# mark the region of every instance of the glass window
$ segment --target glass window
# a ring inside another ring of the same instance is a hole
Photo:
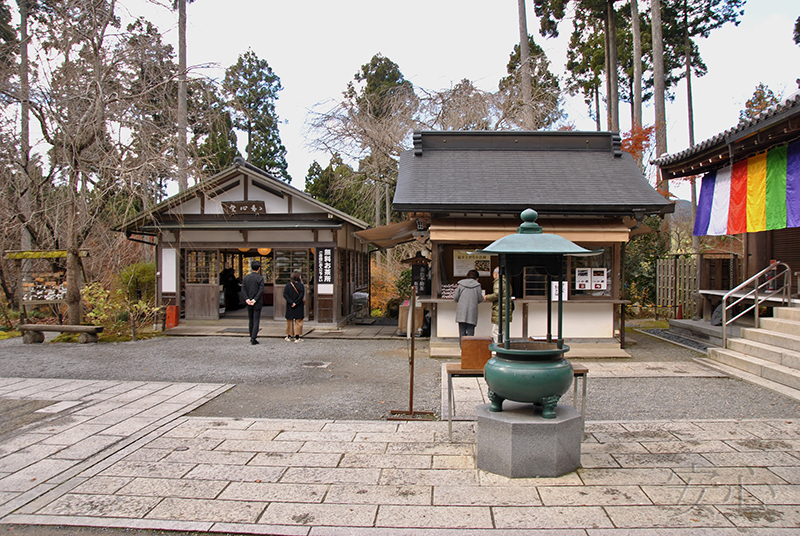
[[[295,270],[300,271],[303,283],[308,286],[311,281],[310,275],[311,269],[311,265],[309,259],[309,252],[307,249],[297,250],[276,250],[273,250],[274,259],[271,269],[274,279],[274,283],[278,285],[286,285],[290,280],[291,273]]]
[[[217,251],[188,251],[186,259],[186,282],[190,284],[218,284],[217,263]]]

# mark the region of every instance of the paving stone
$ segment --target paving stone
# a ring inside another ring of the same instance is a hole
[[[444,506],[538,506],[542,504],[540,496],[536,487],[514,487],[474,486],[433,486],[433,504]]]
[[[677,441],[680,439],[672,432],[657,430],[633,431],[624,430],[618,431],[590,432],[600,443],[640,442],[643,443],[653,441]]]
[[[103,435],[95,435],[82,440],[51,455],[51,458],[79,460],[83,460],[92,456],[112,445],[119,442],[122,438],[117,436]]]
[[[698,440],[688,440],[678,442],[674,441],[662,442],[648,442],[641,445],[652,454],[677,453],[698,453],[721,452],[733,452],[736,450],[725,441],[717,440],[702,441]]]
[[[341,432],[327,433],[320,431],[312,431],[292,430],[290,431],[282,431],[275,437],[274,442],[278,442],[285,441],[289,442],[322,441],[353,441],[356,437],[356,432]],[[358,441],[366,441],[363,439],[358,439]],[[393,436],[395,434],[387,434]]]
[[[198,451],[203,450],[212,451],[221,444],[224,440],[213,438],[183,438],[161,437],[150,442],[146,448],[165,449],[174,450],[178,448]]]
[[[194,468],[196,464],[183,463],[149,462],[119,461],[100,473],[105,476],[155,477],[166,478],[180,478]]]
[[[38,434],[47,434],[51,437],[55,435],[69,430],[80,424],[85,422],[91,419],[91,417],[70,415],[65,415],[54,420],[43,424],[35,428],[34,432]]]
[[[408,506],[380,505],[375,525],[379,527],[406,527],[429,528],[491,528],[493,524],[490,509],[486,507],[456,506]]]
[[[39,461],[5,477],[0,480],[0,491],[5,491],[18,492],[27,491],[74,466],[78,462],[71,460],[59,460],[45,459]]]
[[[229,481],[212,480],[145,478],[140,477],[133,480],[114,493],[118,495],[169,497],[211,499],[215,498],[227,485]]]
[[[286,470],[280,482],[292,483],[325,484],[356,483],[367,484],[377,484],[381,473],[381,469],[371,468],[321,468],[291,467]]]
[[[157,449],[141,448],[124,457],[124,460],[134,462],[156,462],[162,460],[173,451],[169,449]]]
[[[104,435],[129,436],[141,430],[154,423],[156,421],[151,418],[132,416],[119,421],[113,424],[100,433]],[[94,418],[91,422],[95,422]]]
[[[12,473],[39,461],[61,450],[64,446],[58,445],[35,444],[24,448],[6,456],[0,458],[0,472],[5,473]]]
[[[725,442],[733,449],[740,452],[765,451],[781,451],[796,452],[800,451],[800,440],[771,440],[753,439],[751,440],[737,440]]]
[[[620,464],[616,460],[611,454],[604,454],[600,453],[596,454],[588,454],[581,452],[581,467],[586,468],[619,468]]]
[[[769,467],[770,471],[777,475],[787,483],[792,484],[800,484],[800,467],[794,466],[796,467]]]
[[[378,507],[374,505],[357,505],[282,503],[273,502],[268,506],[258,523],[285,525],[327,526],[325,525],[352,527],[362,526],[363,527],[372,527]]]
[[[162,500],[157,497],[139,497],[104,495],[67,494],[57,499],[52,503],[41,509],[38,513],[63,516],[93,516],[123,518],[142,518],[157,504]]]
[[[51,434],[39,433],[24,433],[10,438],[0,444],[0,456],[6,456],[12,453],[19,451],[37,443],[39,443],[44,439],[50,437]]]
[[[684,506],[610,506],[605,509],[614,524],[618,528],[641,528],[670,527],[674,528],[685,527],[729,527],[733,524],[714,507],[702,505],[686,505]]]
[[[141,412],[137,416],[144,417],[149,417],[158,419],[177,414],[186,408],[187,404],[185,403],[163,403]]]
[[[118,490],[133,480],[133,477],[116,477],[94,476],[71,490],[71,493],[78,494],[112,495]]]
[[[676,473],[671,470],[663,468],[634,468],[612,469],[581,469],[576,470],[585,485],[611,485],[615,486],[624,485],[636,485],[646,482],[651,484],[670,485],[682,484],[681,480],[677,477]]]
[[[728,484],[732,485],[755,484],[783,484],[785,482],[773,472],[768,469],[764,468],[739,467],[735,468],[719,467],[711,467],[707,468],[698,468],[693,471],[689,471],[677,470],[676,473],[685,483],[693,485],[717,485]],[[672,485],[676,482],[668,482]]]
[[[556,486],[560,485],[567,486],[580,486],[584,484],[577,472],[571,472],[558,477],[513,478],[507,477],[493,473],[478,470],[479,481],[481,486],[500,487],[515,487]]]
[[[341,485],[331,485],[329,490],[325,497],[325,503],[387,505],[431,505],[433,488],[429,486],[401,486],[345,484]]]
[[[279,420],[262,419],[254,421],[248,428],[252,430],[274,430],[282,432],[285,431],[314,431],[318,432],[322,430],[326,424],[332,423],[334,421],[293,419]]]
[[[340,467],[357,467],[390,468],[429,469],[432,467],[432,456],[428,455],[402,454],[380,454],[358,453],[347,453],[341,458]]]
[[[254,458],[255,454],[251,452],[211,451],[188,448],[187,450],[173,450],[163,461],[166,463],[192,463],[215,464],[244,465]]]
[[[406,443],[395,443],[389,442],[386,447],[387,454],[402,454],[439,455],[474,456],[475,452],[475,448],[474,444],[445,443],[425,442],[416,443],[412,442]]]
[[[387,444],[383,443],[343,442],[324,442],[310,441],[302,444],[298,452],[319,453],[362,453],[381,454],[386,452],[387,448]]]
[[[698,485],[668,486],[655,486],[643,485],[642,489],[654,504],[659,505],[702,505],[739,504],[759,504],[760,501],[740,485],[716,485],[712,486]]]
[[[242,440],[263,442],[264,441],[271,441],[281,432],[276,430],[247,430],[219,428],[205,429],[200,433],[198,437],[207,438],[211,438],[227,440]]]
[[[713,464],[702,455],[693,453],[667,453],[665,454],[625,454],[615,455],[614,457],[623,468],[650,468],[648,467],[683,468],[706,467]]]
[[[751,493],[765,504],[774,505],[800,505],[800,485],[749,485],[744,488]]]
[[[412,443],[435,442],[436,436],[435,430],[426,432],[409,432],[387,433],[358,433],[355,437],[355,441],[392,443],[405,442]]]
[[[219,496],[219,500],[233,500],[275,502],[310,503],[321,503],[325,497],[329,486],[325,485],[294,484],[269,482],[231,482]]]
[[[213,528],[215,532],[226,534],[231,534],[242,535],[246,534],[251,535],[278,536],[309,536],[309,528],[302,526],[272,525],[259,525],[235,523],[214,523]],[[354,528],[346,528],[347,531],[352,531]],[[327,530],[330,528],[326,527],[323,529]]]
[[[475,456],[448,456],[438,455],[433,457],[433,469],[477,469]]]
[[[715,465],[728,467],[733,466],[755,467],[778,466],[796,466],[800,463],[800,459],[792,454],[785,452],[774,452],[753,451],[749,452],[719,453],[708,453],[703,456]]]
[[[380,484],[385,485],[473,485],[478,484],[478,470],[426,469],[396,469],[390,468],[382,470],[380,477]]]
[[[251,454],[252,459],[248,465],[259,466],[300,467],[337,467],[342,458],[342,454],[334,453],[327,454],[323,453],[268,452],[266,453]]]
[[[589,443],[583,442],[581,448],[582,455],[587,454],[644,454],[650,452],[649,447],[654,443],[648,442],[646,448],[643,444],[636,442],[622,442],[600,443]]]
[[[568,528],[577,526],[586,529],[609,528],[614,526],[605,512],[604,508],[587,506],[563,507],[535,506],[531,507],[498,507],[492,508],[496,529],[549,529]]]
[[[643,491],[637,486],[581,486],[577,487],[569,486],[541,486],[537,488],[541,497],[541,502],[546,506],[597,506],[620,505],[652,505],[651,501]]]
[[[242,440],[234,439],[236,440],[223,440],[216,449],[219,451],[258,452],[298,452],[305,442],[300,441],[278,441],[274,440],[270,441]]]
[[[394,433],[398,432],[399,423],[393,422],[359,421],[337,421],[330,423],[326,423],[320,431],[332,433],[346,432],[367,433]]]
[[[796,506],[772,505],[744,505],[740,506],[718,506],[719,511],[737,527],[765,527],[776,528],[781,527],[792,528],[796,531],[798,526],[800,526],[800,510]]]
[[[265,508],[267,503],[259,502],[237,501],[221,501],[197,499],[165,498],[147,514],[146,518],[153,519],[203,521],[245,523],[255,523]]]
[[[217,480],[217,479],[235,482],[275,482],[279,480],[284,473],[286,469],[282,467],[248,466],[226,465],[200,464],[186,474],[183,478],[188,479]]]
[[[72,445],[104,430],[110,425],[82,423],[68,429],[43,440],[42,443],[49,444],[68,445]]]

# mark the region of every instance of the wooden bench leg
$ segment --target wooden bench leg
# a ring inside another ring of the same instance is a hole
[[[23,331],[23,344],[41,343],[45,342],[44,341],[44,334],[39,331]]]
[[[89,343],[98,343],[98,335],[94,333],[81,333],[78,337],[78,342],[82,344]]]

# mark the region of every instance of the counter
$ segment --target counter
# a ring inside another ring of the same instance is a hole
[[[626,301],[610,300],[572,300],[563,302],[563,337],[573,339],[585,338],[590,339],[613,338],[615,334],[614,312],[615,308]],[[521,300],[516,300],[510,328],[510,334],[512,338],[528,337],[541,338],[545,337],[547,328],[546,319],[547,303],[543,300]],[[455,320],[457,303],[453,299],[430,298],[420,298],[419,302],[432,310],[431,337],[448,338],[458,337],[458,326]],[[491,302],[479,303],[479,319],[475,335],[491,337]],[[557,321],[558,307],[557,302],[552,302],[552,335],[557,337]]]

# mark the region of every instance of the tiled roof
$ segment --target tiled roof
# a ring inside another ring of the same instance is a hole
[[[721,146],[727,146],[731,141],[741,137],[753,131],[768,127],[789,117],[800,113],[800,93],[799,91],[782,102],[771,107],[763,112],[756,118],[740,122],[738,125],[683,151],[652,160],[651,163],[660,166],[667,166],[676,164],[705,152]]]
[[[415,134],[415,149],[401,154],[397,189],[394,199],[394,210],[409,212],[518,213],[526,208],[533,208],[542,214],[585,215],[629,215],[636,211],[652,214],[671,211],[672,205],[649,184],[630,155],[619,150],[619,137],[616,133],[577,132],[423,132]]]

